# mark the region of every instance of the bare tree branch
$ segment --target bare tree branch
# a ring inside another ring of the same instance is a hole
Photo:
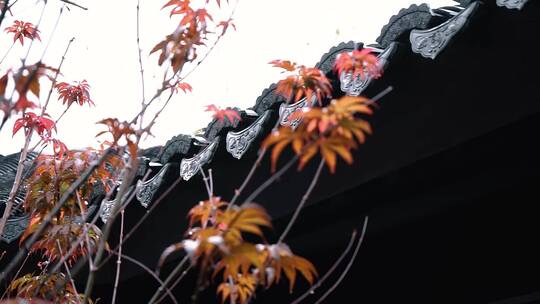
[[[65,3],[68,4],[72,5],[84,10],[88,10],[89,9],[85,7],[69,0],[60,0],[60,1]]]
[[[316,185],[320,177],[322,170],[324,166],[324,159],[321,159],[320,163],[314,176],[307,190],[303,196],[301,202],[297,207],[294,213],[287,226],[280,236],[278,242],[278,243],[282,243],[285,238],[296,221],[301,211],[308,199]]]
[[[310,295],[314,294],[315,290],[321,286],[336,269],[341,263],[343,259],[347,256],[353,245],[356,238],[357,231],[355,229],[352,234],[349,242],[346,248],[339,257],[324,275],[303,294],[298,298],[290,304],[298,304]]]
[[[367,227],[368,221],[368,217],[366,216],[364,220],[363,228],[356,247],[350,260],[346,267],[338,279],[323,295],[315,304],[319,304],[321,303],[335,290],[345,277],[348,272],[352,266],[354,262],[360,248],[363,242],[365,235]]]

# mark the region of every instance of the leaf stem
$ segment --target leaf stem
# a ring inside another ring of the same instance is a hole
[[[323,158],[321,160],[314,176],[307,190],[303,196],[301,202],[297,207],[294,213],[287,226],[279,238],[278,243],[282,243],[285,238],[296,221],[301,211],[308,199],[315,187],[320,177],[323,168],[325,163]]]

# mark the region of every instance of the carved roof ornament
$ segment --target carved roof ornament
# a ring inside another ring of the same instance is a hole
[[[529,0],[497,0],[496,3],[497,5],[501,7],[505,7],[509,9],[516,9],[521,10],[523,7],[528,1]]]
[[[298,117],[299,118],[291,119],[290,117],[293,113],[301,109],[313,107],[317,101],[316,96],[312,95],[311,105],[307,101],[307,96],[297,102],[292,104],[288,104],[284,103],[280,105],[279,112],[279,122],[281,126],[288,126],[294,129],[301,123],[302,119]]]
[[[413,4],[410,7],[402,9],[396,15],[392,16],[387,24],[382,28],[381,33],[376,40],[383,48],[387,48],[392,42],[397,41],[412,29],[426,29],[431,21],[433,17],[430,7],[426,4],[417,5]]]
[[[151,202],[154,196],[162,182],[165,176],[171,165],[170,163],[166,163],[159,171],[156,175],[149,180],[143,182],[140,180],[137,181],[137,187],[136,198],[144,208],[147,208]]]
[[[185,135],[177,135],[170,139],[165,145],[162,150],[158,155],[159,162],[164,164],[173,161],[180,161],[180,156],[188,153],[192,145],[193,139],[191,136]]]
[[[358,75],[353,80],[352,72],[344,72],[340,74],[340,87],[342,92],[349,96],[359,96],[369,85],[374,78],[367,73],[365,73],[364,76]],[[384,70],[388,63],[390,58],[394,53],[397,48],[397,43],[393,41],[387,48],[383,50],[379,50],[379,65],[380,69]]]
[[[1,240],[7,243],[10,243],[15,240],[19,238],[24,232],[28,226],[30,218],[29,214],[26,214],[20,217],[10,217],[7,221],[0,239]]]
[[[417,53],[426,58],[435,59],[438,55],[448,44],[451,40],[467,23],[469,19],[480,5],[479,2],[474,2],[460,13],[441,24],[433,28],[425,30],[421,30],[415,29],[410,32],[410,40],[413,52]]]
[[[19,238],[23,234],[29,223],[30,216],[23,208],[23,204],[26,194],[26,189],[22,184],[14,199],[13,206],[11,213],[6,222],[3,233],[0,236],[0,240],[9,243]],[[17,153],[6,156],[0,158],[0,206],[4,206],[7,202],[15,177],[20,156],[20,153]],[[25,162],[24,175],[28,174],[31,167],[31,162],[37,157],[37,153],[29,153]]]
[[[100,217],[103,223],[106,223],[111,216],[112,214],[113,209],[117,201],[118,197],[114,198],[116,199],[111,200],[107,200],[103,199],[101,203],[100,210]],[[135,191],[135,186],[130,186],[126,192],[123,196],[124,200],[128,198],[131,194],[134,189]]]
[[[226,138],[226,148],[229,153],[235,158],[240,159],[243,155],[249,148],[253,142],[259,135],[263,129],[263,126],[269,116],[270,111],[266,111],[263,115],[258,117],[250,126],[238,132],[228,131]]]
[[[182,160],[180,166],[180,176],[186,181],[190,179],[206,164],[210,161],[218,146],[220,137],[216,137],[210,144],[192,158]]]
[[[343,42],[338,45],[333,47],[326,53],[322,56],[320,61],[314,67],[318,68],[326,74],[332,71],[334,66],[335,60],[337,55],[344,52],[349,52],[354,50],[358,48],[362,48],[364,44],[360,43],[358,44],[353,41]]]

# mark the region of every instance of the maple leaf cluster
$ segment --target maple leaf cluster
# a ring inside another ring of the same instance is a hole
[[[15,20],[12,26],[6,28],[4,32],[10,33],[14,35],[13,39],[14,43],[18,40],[24,46],[24,38],[31,40],[37,39],[41,41],[39,34],[39,30],[31,23],[18,20]]]
[[[77,294],[75,288],[67,277],[61,273],[56,273],[50,274],[45,273],[35,276],[31,274],[27,274],[11,282],[7,289],[10,293],[14,293],[17,297],[24,298],[24,301],[10,300],[0,302],[1,303],[33,303],[38,304],[53,303],[74,304],[81,303],[83,296],[82,294]],[[92,304],[95,303],[90,299],[87,301]],[[36,297],[44,300],[35,299]]]
[[[276,92],[284,97],[289,102],[298,101],[305,97],[311,101],[313,96],[316,96],[319,104],[322,104],[322,99],[331,97],[332,87],[328,79],[320,69],[308,67],[286,60],[274,60],[269,63],[276,67],[283,69],[284,73],[288,73],[292,74],[281,80],[277,84]]]
[[[225,123],[225,119],[226,120],[231,124],[233,125],[237,122],[241,121],[241,117],[239,113],[236,110],[228,108],[226,109],[222,109],[217,106],[213,104],[211,105],[207,105],[205,111],[207,112],[211,112],[212,114],[212,118],[217,120],[221,122],[221,123]]]
[[[209,24],[215,22],[212,16],[205,7],[201,8],[194,8],[190,0],[171,0],[164,5],[163,8],[171,8],[170,16],[179,16],[180,20],[176,29],[174,32],[166,36],[164,40],[155,45],[150,53],[161,52],[157,63],[161,66],[166,60],[170,60],[170,66],[176,75],[183,67],[187,63],[192,62],[198,57],[197,47],[205,45],[208,40],[208,35],[213,33]],[[220,27],[222,28],[221,36],[225,34],[230,25],[235,27],[230,18],[229,20],[223,21],[213,24],[215,28]],[[221,5],[220,1],[216,1],[219,7]]]
[[[34,130],[38,133],[39,136],[46,140],[50,139],[52,135],[52,130],[56,131],[56,127],[55,122],[50,119],[47,114],[39,116],[32,112],[25,112],[22,117],[16,120],[13,129],[13,136],[22,128],[24,128],[25,136],[28,136],[31,131]]]
[[[68,265],[72,265],[78,258],[95,252],[101,236],[101,231],[96,225],[82,222],[82,218],[69,218],[62,221],[62,223],[57,223],[48,228],[44,235],[30,247],[30,252],[42,252],[49,262],[58,261],[68,252],[72,249],[73,244],[77,244],[75,248],[67,260]],[[85,237],[84,242],[75,243],[81,236]]]
[[[108,130],[99,132],[96,136],[97,137],[107,134],[111,135],[112,139],[112,142],[106,141],[111,147],[118,148],[121,140],[123,139],[126,143],[129,152],[131,156],[136,157],[138,150],[137,141],[137,137],[138,133],[132,123],[125,121],[121,121],[116,118],[108,118],[100,121],[97,123],[106,126]]]
[[[268,136],[263,143],[263,147],[269,148],[273,146],[271,157],[273,171],[280,155],[287,146],[291,145],[294,151],[300,158],[298,169],[302,169],[319,151],[331,172],[335,171],[338,156],[350,164],[354,161],[350,150],[357,148],[358,144],[364,143],[367,134],[371,134],[371,128],[369,123],[358,115],[371,115],[372,111],[369,106],[371,101],[367,98],[346,96],[337,100],[333,100],[327,107],[306,109],[292,114],[295,119],[300,118],[304,121],[294,130],[289,127],[282,127]]]
[[[380,65],[379,60],[373,53],[371,49],[366,48],[359,50],[355,50],[351,52],[345,52],[338,55],[335,62],[334,69],[340,76],[343,73],[351,73],[354,78],[359,77],[364,78],[368,76],[375,78],[381,77],[382,70]]]
[[[4,120],[7,120],[10,116],[12,112],[18,113],[38,107],[37,105],[29,99],[28,95],[29,91],[37,101],[39,98],[41,90],[40,80],[44,78],[53,81],[53,76],[58,70],[39,62],[38,63],[28,66],[23,67],[16,72],[10,69],[0,78],[0,109],[4,114]],[[13,83],[16,91],[18,95],[18,99],[13,103],[5,96],[9,83]]]
[[[21,243],[37,229],[45,217],[69,190],[70,187],[89,166],[99,158],[100,154],[96,151],[90,149],[85,151],[66,151],[62,158],[46,155],[38,157],[37,166],[27,182],[27,192],[24,203],[24,208],[30,215],[30,223],[21,238]],[[96,187],[102,187],[106,192],[110,191],[118,177],[118,173],[123,164],[119,156],[111,155],[93,171],[87,180],[79,187],[75,191],[62,206],[59,213],[52,220],[53,225],[49,226],[39,241],[32,246],[31,251],[44,250],[44,255],[52,259],[59,256],[57,241],[65,254],[69,246],[80,235],[84,233],[96,244],[100,234],[98,227],[80,222],[87,212],[87,206]],[[82,246],[73,253],[71,259],[75,260],[78,256],[86,254],[91,250]]]
[[[84,81],[73,83],[75,84],[69,84],[65,82],[61,82],[55,85],[55,87],[59,95],[59,100],[62,100],[62,103],[68,105],[68,108],[73,102],[77,103],[81,106],[85,104],[94,105],[94,104],[90,97],[89,90],[89,86],[86,80],[82,80]]]
[[[189,237],[181,242],[170,246],[164,251],[160,259],[161,266],[164,262],[167,256],[176,251],[183,249],[191,259],[192,264],[200,265],[203,272],[210,275],[212,280],[221,277],[221,282],[216,289],[223,301],[228,300],[232,303],[247,303],[248,299],[254,294],[257,286],[269,287],[279,282],[283,272],[289,281],[291,292],[296,280],[296,273],[300,272],[308,282],[312,283],[317,273],[313,265],[307,259],[294,255],[286,244],[256,244],[245,241],[244,234],[250,234],[264,239],[263,228],[271,228],[270,218],[263,208],[255,204],[248,204],[241,207],[233,206],[217,197],[213,197],[206,201],[202,201],[189,211],[190,228],[187,234]]]

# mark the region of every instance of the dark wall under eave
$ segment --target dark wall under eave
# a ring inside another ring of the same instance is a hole
[[[369,97],[391,84],[395,90],[380,102],[380,106],[372,120],[375,132],[355,156],[355,165],[348,167],[340,163],[336,176],[324,175],[310,202],[314,203],[337,196],[376,178],[384,176],[399,169],[483,135],[493,130],[520,120],[540,111],[536,77],[530,73],[539,62],[537,55],[533,50],[539,39],[537,31],[540,26],[539,1],[531,1],[522,12],[512,11],[485,4],[467,29],[458,35],[443,53],[434,61],[412,54],[407,45],[402,46],[383,77],[367,92]],[[168,245],[181,239],[185,226],[185,216],[191,206],[206,195],[199,176],[187,182],[182,182],[148,219],[131,241],[126,244],[127,252],[149,265],[155,265],[162,250]],[[291,213],[315,170],[312,166],[300,173],[292,172],[286,176],[270,191],[265,192],[256,200],[267,208],[274,218],[278,219]],[[226,153],[217,153],[211,164],[216,182],[216,193],[226,198],[231,197],[235,188],[239,186],[253,160],[254,154],[238,162]],[[265,161],[251,185],[256,185],[268,178],[270,165]],[[131,208],[127,214],[129,227],[146,212],[141,208]],[[128,267],[124,273],[127,278],[141,272],[137,269]],[[102,278],[104,282],[110,281],[111,273],[104,272]],[[497,151],[490,151],[503,159],[505,155]]]

